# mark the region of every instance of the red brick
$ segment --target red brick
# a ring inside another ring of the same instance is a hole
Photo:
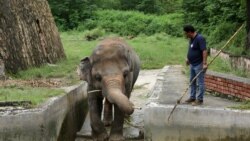
[[[248,84],[244,83],[243,83],[242,87],[247,88],[248,88],[248,85],[249,85],[250,88],[250,85]]]
[[[205,79],[205,82],[214,82],[210,79]]]
[[[236,85],[242,86],[244,83],[240,82],[237,82],[236,80]]]
[[[221,81],[225,83],[227,82],[227,79],[223,79],[222,77]]]
[[[234,94],[239,94],[239,91],[235,89],[233,91]]]
[[[205,79],[210,79],[214,77],[210,75],[205,75]]]
[[[223,93],[226,94],[230,94],[228,90],[223,90]]]
[[[234,80],[227,79],[227,82],[230,83],[234,83]]]
[[[217,77],[216,80],[218,81],[222,81],[222,79]]]
[[[225,82],[223,82],[223,85],[224,87],[228,87],[228,84]]]
[[[245,92],[241,92],[241,95],[248,97],[250,97],[250,93]]]
[[[242,91],[242,87],[238,85],[234,88],[237,90]]]
[[[230,83],[226,85],[230,88],[234,88],[234,85]]]
[[[217,87],[217,84],[213,83],[208,84],[213,87]]]
[[[218,85],[223,86],[224,83],[220,81],[220,82],[217,83]]]

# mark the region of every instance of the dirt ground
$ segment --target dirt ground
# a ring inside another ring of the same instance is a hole
[[[153,88],[157,78],[158,73],[160,73],[161,69],[157,69],[153,70],[141,70],[139,74],[139,76],[136,82],[133,90],[131,96],[130,100],[134,103],[136,107],[141,107],[142,109],[147,100],[147,97],[152,88]]]

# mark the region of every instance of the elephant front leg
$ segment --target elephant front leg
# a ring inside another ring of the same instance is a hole
[[[114,121],[113,121],[110,133],[109,141],[123,141],[126,139],[123,136],[123,130],[124,118],[124,114],[115,104],[114,106]]]
[[[101,116],[102,106],[102,98],[97,98],[91,97],[93,98],[89,98],[89,105],[90,115],[90,119],[92,131],[92,137],[94,141],[107,141],[108,139],[108,135],[103,123],[101,120]]]
[[[105,99],[104,106],[104,116],[103,121],[105,126],[110,126],[112,122],[113,118],[112,105],[107,99]]]

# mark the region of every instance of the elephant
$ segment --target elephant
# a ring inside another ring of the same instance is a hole
[[[133,87],[136,81],[139,74],[140,68],[140,61],[138,56],[135,52],[123,39],[119,38],[106,38],[99,43],[93,51],[91,55],[81,60],[79,66],[80,72],[79,76],[81,80],[87,81],[88,85],[88,104],[90,116],[90,122],[92,130],[92,136],[93,140],[98,141],[121,141],[125,140],[123,136],[123,131],[124,117],[127,115],[131,115],[134,111],[134,107],[133,103],[129,100]],[[105,126],[106,125],[111,125],[111,128],[109,136]],[[103,120],[101,119],[102,115],[103,110]],[[103,105],[104,99],[105,101]]]

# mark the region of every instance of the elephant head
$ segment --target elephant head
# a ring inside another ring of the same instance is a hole
[[[134,71],[136,63],[139,69],[139,59],[127,44],[126,44],[121,40],[108,39],[101,42],[93,52],[92,55],[81,60],[80,67],[80,75],[79,73],[81,79],[87,81],[89,85],[92,89],[98,89],[102,90],[102,95],[107,98],[109,102],[117,105],[121,111],[129,115],[133,113],[134,110],[133,105],[129,100],[130,94],[135,81],[138,75],[139,70]],[[135,75],[135,71],[137,74]]]

